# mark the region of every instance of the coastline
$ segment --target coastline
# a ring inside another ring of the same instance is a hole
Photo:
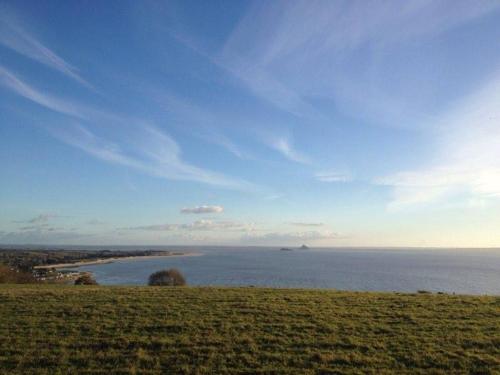
[[[203,256],[203,253],[171,253],[173,254],[157,255],[144,255],[138,256],[116,257],[104,258],[88,261],[83,261],[71,263],[62,263],[47,265],[42,265],[33,267],[33,269],[47,269],[76,268],[81,266],[106,264],[111,263],[122,260],[137,260],[151,258],[176,257]]]

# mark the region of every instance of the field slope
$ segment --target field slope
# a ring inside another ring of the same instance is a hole
[[[138,373],[248,373],[398,373],[500,373],[500,297],[483,297],[417,294],[365,293],[327,291],[245,288],[197,288],[52,286],[48,285],[0,285],[0,374],[49,374],[90,373],[115,374]]]

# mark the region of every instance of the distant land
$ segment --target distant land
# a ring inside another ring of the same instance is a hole
[[[117,260],[125,260],[155,257],[176,256],[181,256],[188,255],[187,253],[161,250],[135,250],[131,251],[117,250],[67,250],[63,249],[47,250],[5,249],[0,249],[0,264],[11,268],[15,270],[26,272],[32,274],[38,281],[56,281],[61,282],[72,281],[81,274],[77,272],[58,271],[62,268],[71,268],[87,265],[104,264],[113,262]]]

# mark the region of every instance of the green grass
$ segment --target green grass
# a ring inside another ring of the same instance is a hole
[[[105,374],[150,373],[231,373],[347,373],[397,374],[408,373],[500,373],[500,297],[482,297],[424,294],[362,293],[310,290],[238,288],[96,287],[92,286],[0,285],[0,374],[65,374],[100,373]]]

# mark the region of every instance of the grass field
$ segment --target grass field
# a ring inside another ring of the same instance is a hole
[[[0,285],[0,374],[72,374],[91,373],[114,374],[141,373],[232,373],[374,373],[443,373],[500,373],[500,297],[482,297],[421,294],[360,293],[310,290],[239,288],[96,287],[92,286]]]

